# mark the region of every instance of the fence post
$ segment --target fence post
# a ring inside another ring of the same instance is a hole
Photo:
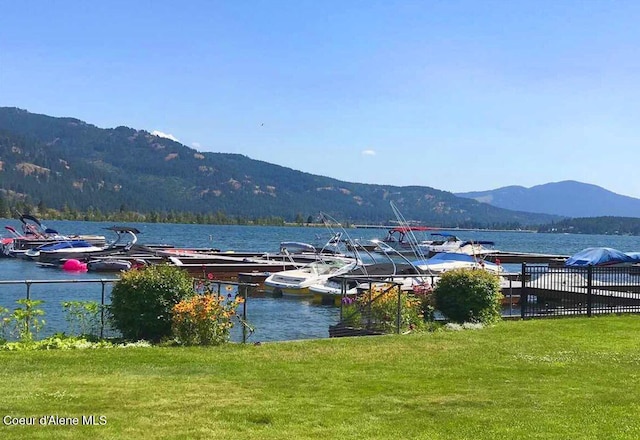
[[[367,329],[371,329],[372,325],[372,318],[371,314],[372,306],[372,283],[373,282],[369,281],[369,298],[367,307],[368,311],[367,324]]]
[[[101,340],[103,338],[105,319],[104,313],[105,303],[105,281],[101,280],[102,287],[101,292],[101,321],[100,336]]]
[[[593,267],[590,263],[587,268],[587,316],[590,317],[592,316],[592,281],[593,271]]]
[[[527,298],[528,296],[526,284],[526,263],[522,263],[521,274],[521,286],[520,299],[521,319],[525,319],[526,313]]]
[[[512,287],[513,280],[511,276],[509,278],[509,317],[512,317],[513,313],[513,285]]]
[[[396,333],[400,335],[401,325],[401,311],[402,307],[401,300],[401,295],[402,291],[400,285],[397,285],[398,291],[397,309],[396,324]]]
[[[31,283],[28,281],[26,281],[27,286],[27,290],[26,295],[27,303],[25,304],[25,308],[28,312],[30,308],[30,302],[29,304],[30,298],[30,291]],[[26,319],[25,319],[27,330],[28,332],[29,326],[29,321],[30,323],[29,317],[29,313],[26,313]]]
[[[248,287],[246,284],[244,287],[243,316],[243,323],[242,327],[243,331],[243,344],[246,344],[246,338],[247,340],[246,334],[247,328],[246,330],[247,314],[247,293]]]
[[[341,281],[341,290],[340,311],[340,315],[339,322],[342,322],[344,317],[343,314],[344,313],[343,309],[346,296],[346,286],[347,280],[348,279],[344,278]]]

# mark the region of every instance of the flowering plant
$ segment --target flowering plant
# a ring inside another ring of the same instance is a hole
[[[412,286],[413,293],[415,297],[420,303],[420,307],[425,321],[432,322],[434,321],[435,307],[435,300],[433,295],[434,289],[432,285],[428,283],[423,283]]]
[[[397,331],[398,319],[401,331],[413,330],[423,326],[423,316],[421,306],[421,299],[412,294],[401,290],[399,286],[387,283],[375,285],[354,300],[349,299],[343,302],[343,314],[345,322],[352,325],[363,325],[369,328],[387,332]]]
[[[236,314],[237,306],[244,302],[243,298],[238,296],[233,298],[207,291],[206,293],[183,300],[174,306],[172,310],[172,331],[177,341],[184,345],[219,345],[228,341],[230,329],[233,325],[232,319]]]

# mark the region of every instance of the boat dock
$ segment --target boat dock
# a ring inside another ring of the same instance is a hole
[[[499,260],[501,264],[520,264],[524,263],[533,264],[548,264],[552,266],[562,266],[569,256],[565,255],[550,254],[530,253],[496,251],[487,254],[486,259],[488,261],[495,262]]]

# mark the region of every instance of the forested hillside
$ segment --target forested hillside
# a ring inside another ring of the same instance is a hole
[[[406,218],[435,226],[464,227],[490,226],[509,227],[547,223],[559,217],[510,211],[427,187],[400,187],[351,183],[301,172],[234,154],[200,152],[168,139],[155,136],[146,131],[123,127],[103,129],[73,118],[58,118],[30,113],[16,108],[0,108],[0,209],[18,205],[65,210],[113,212],[125,210],[146,213],[186,212],[208,214],[216,213],[249,219],[277,216],[289,221],[302,217],[314,216],[321,210],[344,222],[384,223],[395,219],[389,206],[389,201],[394,201]]]
[[[539,227],[539,232],[566,233],[588,234],[627,235],[640,235],[640,218],[620,217],[605,216],[601,217],[579,218],[565,219]]]

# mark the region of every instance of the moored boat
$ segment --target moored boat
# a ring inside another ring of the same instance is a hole
[[[101,247],[106,245],[106,240],[104,236],[100,235],[64,235],[60,234],[55,230],[45,227],[39,219],[32,215],[24,214],[18,216],[22,226],[23,233],[21,234],[11,226],[4,226],[12,235],[11,239],[3,240],[2,253],[4,256],[17,257],[22,257],[27,251],[41,246],[53,244],[63,241],[78,240],[84,241],[93,246]]]
[[[414,265],[426,274],[440,274],[452,270],[459,269],[486,270],[493,273],[498,274],[505,272],[502,266],[468,254],[452,252],[454,253],[439,253],[428,259],[424,260],[418,260],[413,262]]]
[[[326,257],[326,258],[307,264],[301,268],[274,273],[264,281],[265,289],[272,291],[275,294],[281,294],[285,296],[295,297],[308,296],[310,293],[309,287],[331,277],[346,273],[353,269],[358,264],[356,260],[339,257]]]
[[[66,240],[47,246],[40,247],[37,258],[40,263],[54,263],[69,259],[75,259],[87,261],[94,258],[128,251],[137,241],[137,234],[141,232],[135,228],[120,226],[113,226],[106,229],[115,233],[118,237],[111,243],[104,246],[94,246],[89,242],[81,240]],[[129,241],[125,243],[124,238],[129,236]]]

